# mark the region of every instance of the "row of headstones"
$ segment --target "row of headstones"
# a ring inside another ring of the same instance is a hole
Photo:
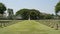
[[[46,20],[44,24],[50,27],[56,29],[54,30],[58,30],[60,26],[60,22],[59,24],[60,21],[54,20],[48,20],[47,22]]]
[[[6,27],[13,24],[15,22],[11,21],[0,21],[0,26],[1,28]]]
[[[18,22],[21,22],[21,20],[17,21],[19,20],[14,20],[16,21],[13,20],[11,21],[0,21],[0,26],[1,28],[9,26]]]
[[[58,30],[60,26],[59,23],[50,23],[49,26],[50,27],[56,29],[54,30]]]
[[[58,30],[60,28],[60,24],[59,24],[57,20],[57,23],[54,19],[52,23],[49,19],[48,21],[45,21],[41,23],[43,24],[55,29],[56,30]],[[40,22],[40,20],[36,21],[39,22]],[[56,22],[56,23],[55,24],[55,22]]]
[[[0,21],[0,27],[3,27],[1,28],[8,26],[8,25],[10,21]]]

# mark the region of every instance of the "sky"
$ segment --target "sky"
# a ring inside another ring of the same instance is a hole
[[[0,0],[1,3],[6,4],[4,5],[8,8],[6,9],[10,8],[13,9],[14,13],[15,13],[19,10],[25,8],[32,9],[36,9],[43,13],[54,14],[56,13],[54,13],[55,9],[54,11],[55,7],[55,5],[60,1],[58,0]]]

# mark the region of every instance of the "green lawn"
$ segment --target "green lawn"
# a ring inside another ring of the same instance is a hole
[[[60,30],[56,30],[47,26],[40,23],[33,20],[24,20],[26,21],[19,22],[12,25],[4,28],[0,28],[0,34],[60,34]]]

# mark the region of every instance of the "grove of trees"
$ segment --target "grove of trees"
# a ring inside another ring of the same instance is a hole
[[[16,12],[16,15],[23,15],[21,16],[22,18],[27,20],[28,19],[34,20],[39,19],[52,19],[53,17],[53,15],[49,14],[44,14],[39,11],[40,10],[32,9],[24,9],[26,8],[22,9]]]

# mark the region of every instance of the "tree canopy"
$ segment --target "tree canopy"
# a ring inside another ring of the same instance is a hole
[[[2,3],[0,3],[0,14],[1,14],[5,13],[3,12],[6,11],[6,8],[4,4]]]
[[[9,19],[13,19],[13,14],[14,16],[13,9],[9,8],[8,8],[7,12],[8,10],[8,17]]]
[[[33,9],[22,9],[18,11],[17,10],[16,15],[20,15],[18,14],[22,15],[23,19],[30,19],[28,18],[33,19],[38,19],[40,17],[38,15],[41,13],[37,10]]]
[[[57,14],[60,10],[60,2],[58,2],[55,7],[55,10],[56,16]]]

